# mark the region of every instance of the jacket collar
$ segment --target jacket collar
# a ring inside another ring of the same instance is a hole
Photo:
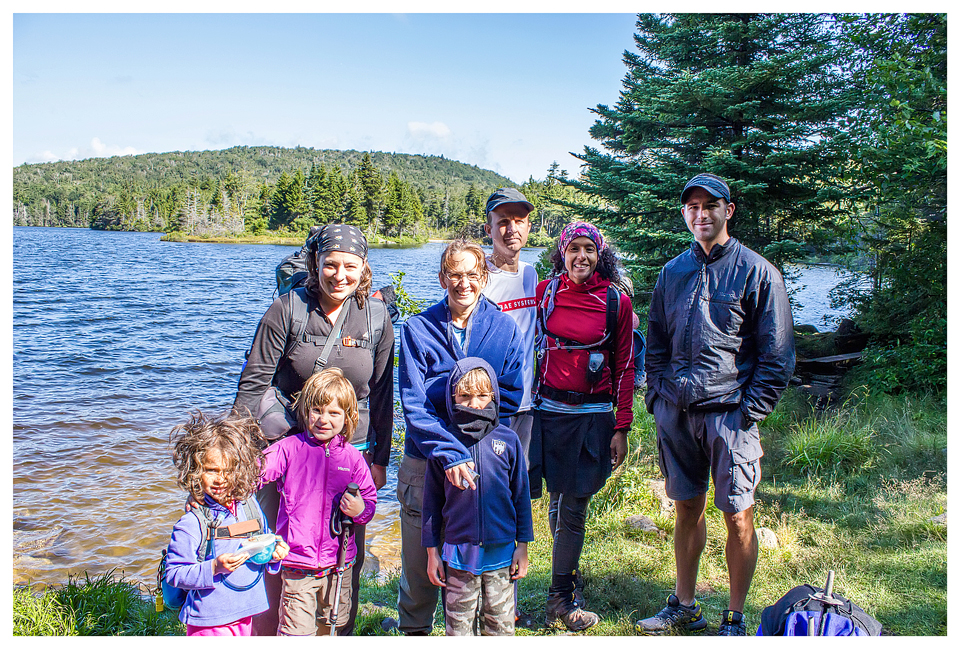
[[[569,277],[567,272],[562,273],[559,277],[561,283],[566,289],[581,292],[587,292],[599,287],[608,285],[610,280],[606,280],[601,277],[600,273],[595,271],[586,281],[580,284],[574,283]]]
[[[691,250],[696,260],[700,263],[704,263],[709,264],[719,259],[733,249],[738,242],[736,238],[730,237],[727,242],[721,245],[716,243],[712,248],[709,255],[704,254],[703,249],[697,241],[691,242]]]

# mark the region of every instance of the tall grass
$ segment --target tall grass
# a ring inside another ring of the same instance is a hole
[[[182,635],[185,630],[173,612],[167,611],[158,613],[152,602],[146,600],[138,585],[116,576],[114,570],[91,578],[88,574],[70,577],[67,584],[35,594],[30,589],[14,588],[14,635],[42,635],[87,636],[114,635],[137,636]]]

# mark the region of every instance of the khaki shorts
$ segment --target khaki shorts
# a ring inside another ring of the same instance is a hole
[[[282,590],[278,634],[300,636],[329,634],[332,611],[331,601],[336,589],[337,576],[335,572],[323,577],[318,577],[287,570],[282,570]],[[351,604],[351,576],[352,566],[344,571],[341,588],[340,603],[337,615],[337,628],[343,627],[349,619]]]

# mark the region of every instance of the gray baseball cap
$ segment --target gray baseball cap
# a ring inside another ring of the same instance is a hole
[[[694,177],[687,182],[681,195],[681,204],[685,204],[685,200],[690,189],[697,187],[702,188],[715,197],[720,198],[724,198],[728,203],[731,202],[729,187],[725,181],[716,175],[707,173],[702,173]]]
[[[485,213],[487,214],[504,204],[517,203],[524,205],[527,209],[528,213],[534,209],[534,207],[521,192],[513,188],[499,188],[487,199]]]

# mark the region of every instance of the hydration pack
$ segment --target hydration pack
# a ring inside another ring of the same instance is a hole
[[[556,292],[559,285],[559,277],[554,277],[547,285],[537,310],[535,345],[539,355],[547,349],[548,339],[552,338],[560,348],[574,350],[588,350],[613,349],[619,308],[619,301],[620,291],[612,284],[607,287],[605,328],[603,337],[595,343],[587,345],[574,340],[559,336],[549,331],[546,322],[554,309]]]
[[[223,527],[219,518],[213,519],[209,506],[203,505],[190,510],[200,521],[201,538],[197,551],[197,563],[216,557],[214,548],[215,540],[224,539],[246,538],[265,532],[268,528],[262,512],[256,502],[253,496],[240,503],[246,519]],[[161,612],[164,606],[178,611],[185,603],[189,590],[170,585],[166,579],[167,557],[167,549],[164,547],[157,572],[156,611]],[[261,566],[256,579],[249,584],[238,586],[233,585],[225,578],[221,583],[230,589],[236,591],[245,591],[254,587],[262,577],[263,571]]]

